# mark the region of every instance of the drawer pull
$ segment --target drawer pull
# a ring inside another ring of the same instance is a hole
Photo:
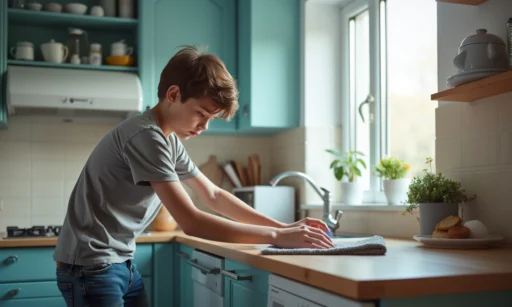
[[[176,255],[181,258],[186,259],[190,258],[189,257],[188,254],[181,252],[176,252]]]
[[[221,274],[233,280],[241,281],[245,281],[247,280],[252,281],[252,276],[240,276],[233,271],[229,271],[223,270],[222,269]]]
[[[13,297],[17,295],[21,290],[20,288],[16,289],[12,289],[7,292],[7,296],[9,297]]]
[[[17,262],[18,261],[18,257],[14,255],[8,257],[3,261],[7,264],[12,264]]]
[[[190,259],[192,260],[188,260],[188,263],[194,267],[198,269],[204,274],[213,274],[213,275],[221,273],[219,268],[215,268],[209,269],[199,264],[197,259]]]

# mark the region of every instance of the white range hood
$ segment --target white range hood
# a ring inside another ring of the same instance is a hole
[[[142,111],[142,99],[143,95],[140,81],[137,73],[93,70],[51,68],[9,65],[7,73],[7,96],[9,115],[63,115],[67,117],[128,117]]]

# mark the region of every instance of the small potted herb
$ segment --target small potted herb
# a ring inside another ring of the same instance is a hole
[[[431,235],[435,229],[437,223],[449,215],[459,216],[459,204],[476,198],[476,195],[468,196],[459,182],[446,178],[440,173],[432,173],[432,158],[427,158],[426,162],[430,167],[430,171],[424,168],[424,174],[413,178],[409,186],[409,190],[407,194],[407,201],[408,205],[402,214],[411,213],[415,209],[419,207],[420,223],[420,227],[421,235]]]
[[[350,151],[345,154],[341,154],[339,151],[331,149],[325,150],[336,157],[334,161],[333,160],[329,168],[333,169],[334,175],[337,180],[341,181],[346,177],[348,181],[341,182],[342,186],[342,195],[344,203],[348,205],[358,205],[362,204],[363,192],[363,184],[356,179],[362,175],[360,167],[366,169],[366,163],[358,156],[364,156],[363,153],[356,151]]]
[[[378,177],[383,178],[383,185],[384,191],[388,204],[392,204],[395,205],[403,203],[407,198],[407,193],[410,181],[406,176],[411,166],[403,161],[390,157],[386,159],[382,159],[375,169],[375,175]]]

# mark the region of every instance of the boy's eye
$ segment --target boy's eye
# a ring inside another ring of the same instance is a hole
[[[202,112],[198,111],[197,112],[200,117],[204,118],[205,116]]]

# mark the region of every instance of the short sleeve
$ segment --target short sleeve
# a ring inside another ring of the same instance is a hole
[[[190,158],[187,153],[183,145],[177,136],[174,135],[174,141],[176,153],[177,157],[175,170],[177,174],[181,180],[189,178],[196,177],[199,172],[196,166]]]
[[[150,181],[179,181],[179,177],[175,169],[176,156],[173,157],[171,149],[165,137],[160,133],[154,130],[149,129],[141,132],[130,139],[126,144],[123,151],[124,160],[129,164],[131,171],[134,183],[145,185]]]

